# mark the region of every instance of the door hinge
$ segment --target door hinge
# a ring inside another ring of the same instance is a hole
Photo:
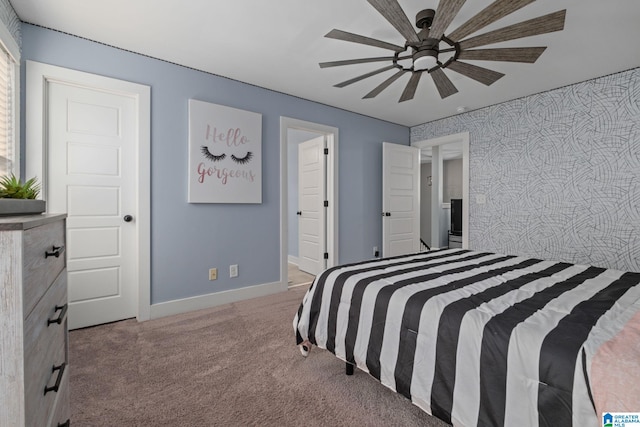
[[[328,148],[324,148],[324,154],[327,155],[329,154],[329,150]]]
[[[326,199],[324,202],[324,207],[328,207],[329,205],[329,203]]]
[[[329,257],[329,255],[326,251],[324,254],[324,258],[326,261]]]

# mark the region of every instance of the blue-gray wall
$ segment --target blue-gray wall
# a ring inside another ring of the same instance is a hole
[[[386,141],[408,144],[410,132],[408,128],[179,66],[28,24],[22,24],[22,59],[42,62],[151,86],[151,285],[152,303],[156,303],[254,285],[279,281],[280,255],[280,117],[284,116],[331,126],[339,128],[339,188],[340,262],[351,262],[369,257],[373,246],[381,246],[381,142]],[[187,102],[191,98],[261,113],[263,120],[263,203],[259,205],[188,204],[186,200],[187,182],[187,143],[188,129]],[[228,279],[229,264],[239,264],[240,276],[235,279]],[[210,283],[207,272],[210,267],[219,267],[219,280]],[[22,119],[22,136],[26,125]],[[24,107],[24,84],[22,103]]]
[[[417,126],[411,129],[411,141],[418,141],[465,131],[470,131],[470,248],[525,255],[640,272],[640,68],[627,71]],[[486,204],[476,204],[477,194],[486,194]]]

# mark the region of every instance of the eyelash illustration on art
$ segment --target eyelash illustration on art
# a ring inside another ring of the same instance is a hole
[[[239,164],[241,164],[243,165],[249,162],[253,157],[253,153],[251,152],[247,152],[247,153],[244,157],[240,158],[232,154],[231,156],[232,160]]]
[[[212,154],[209,150],[207,146],[202,146],[201,149],[202,154],[208,159],[215,162],[220,161],[226,158],[226,154],[216,155]]]

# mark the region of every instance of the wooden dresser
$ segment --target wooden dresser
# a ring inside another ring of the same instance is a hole
[[[0,326],[0,427],[26,426],[33,427],[68,426],[70,422],[68,356],[67,299],[67,278],[65,256],[65,215],[44,214],[40,215],[0,217]]]

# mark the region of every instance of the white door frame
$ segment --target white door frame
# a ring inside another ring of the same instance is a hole
[[[338,128],[292,118],[281,116],[280,121],[280,181],[281,185],[280,192],[280,230],[281,264],[280,283],[283,291],[288,288],[288,216],[289,212],[288,205],[288,138],[287,133],[288,129],[295,129],[327,135],[327,147],[329,151],[327,159],[327,199],[329,203],[326,219],[326,229],[327,239],[326,246],[328,254],[327,267],[331,267],[337,265],[339,259],[338,248],[338,166],[338,145],[339,133]]]
[[[432,139],[414,142],[410,145],[422,148],[440,146],[452,143],[461,143],[463,155],[462,177],[463,193],[463,225],[462,248],[468,249],[469,241],[469,157],[470,153],[469,146],[469,131],[456,134],[448,135]],[[437,190],[434,196],[438,199],[439,203],[433,203],[434,198],[432,198],[432,214],[431,218],[432,238],[433,243],[435,235],[433,231],[437,226],[438,230],[440,226],[435,224],[439,219],[439,215],[434,214],[441,209],[442,197],[442,183],[443,177],[442,172],[442,168],[438,168],[437,173],[432,174],[432,188]]]
[[[37,176],[41,183],[43,200],[47,198],[47,152],[48,142],[45,138],[45,126],[46,122],[45,111],[47,91],[46,87],[50,82],[54,82],[97,90],[105,90],[134,98],[136,102],[138,124],[137,133],[137,162],[138,172],[136,185],[137,199],[137,209],[136,215],[138,259],[137,272],[138,300],[137,321],[144,321],[150,319],[150,87],[138,84],[32,61],[26,61],[26,170],[25,177]]]

